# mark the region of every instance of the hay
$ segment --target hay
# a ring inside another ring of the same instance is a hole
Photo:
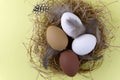
[[[65,12],[67,11],[75,13],[80,18],[84,25],[87,25],[89,21],[93,19],[94,18],[96,18],[98,23],[98,28],[101,34],[100,35],[100,43],[96,45],[95,49],[91,52],[88,56],[80,57],[82,59],[81,61],[80,70],[79,68],[79,73],[88,72],[93,70],[97,68],[102,64],[103,60],[104,53],[105,51],[109,46],[106,46],[110,43],[111,37],[110,37],[106,27],[105,22],[107,19],[105,15],[105,7],[103,5],[99,5],[93,6],[93,5],[82,0],[69,0],[63,1],[55,0],[47,0],[49,1],[45,3],[48,5],[47,8],[43,8],[45,7],[43,6],[37,10],[34,10],[32,15],[33,17],[34,23],[33,34],[30,41],[29,46],[28,52],[30,56],[30,61],[35,65],[34,67],[40,72],[48,75],[46,71],[43,67],[43,62],[42,60],[46,52],[48,46],[46,39],[46,31],[47,27],[51,25],[55,25],[61,28],[60,21],[61,15]],[[58,59],[59,59],[59,55],[54,55],[49,61],[48,66],[50,70],[50,72],[55,73],[60,73],[63,71],[61,71]],[[71,40],[72,41],[70,37],[69,40]],[[70,48],[68,45],[68,49]],[[49,11],[48,9],[49,6]],[[104,9],[102,8],[104,7]],[[107,14],[109,14],[108,12]]]

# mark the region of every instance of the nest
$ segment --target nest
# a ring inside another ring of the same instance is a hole
[[[100,43],[96,45],[95,49],[89,54],[89,57],[83,57],[81,61],[81,64],[79,69],[79,73],[88,72],[93,70],[99,67],[103,61],[104,52],[108,47],[108,45],[110,42],[111,37],[109,36],[109,32],[107,32],[106,25],[105,26],[106,19],[104,13],[105,15],[105,9],[103,9],[104,5],[98,5],[96,6],[84,1],[85,0],[69,0],[63,1],[55,0],[49,0],[46,2],[44,1],[42,2],[46,4],[44,6],[39,4],[37,4],[33,10],[33,14],[32,15],[34,23],[33,33],[30,41],[29,46],[28,52],[30,56],[30,60],[34,65],[35,68],[42,73],[43,73],[47,74],[46,70],[43,67],[43,62],[42,60],[44,56],[48,46],[46,39],[46,31],[47,27],[51,25],[55,25],[61,28],[60,22],[61,16],[64,12],[72,12],[78,16],[81,20],[84,25],[87,25],[90,20],[94,18],[96,18],[98,23],[98,28],[100,32]],[[62,72],[60,68],[59,61],[59,55],[55,55],[57,56],[53,56],[49,61],[48,65],[50,72],[55,73],[60,73]],[[71,38],[68,39],[71,40]],[[40,8],[37,8],[38,7]]]

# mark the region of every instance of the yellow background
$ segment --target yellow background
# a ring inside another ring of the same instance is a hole
[[[26,50],[22,43],[28,40],[30,34],[32,30],[32,24],[29,18],[28,14],[30,14],[34,4],[34,0],[0,0],[0,80],[36,80],[37,75],[37,71],[32,68],[29,62],[26,52]],[[92,72],[92,73],[94,80],[120,80],[120,48],[116,47],[112,47],[110,50],[106,51],[105,59],[103,65],[98,69]],[[120,0],[117,0],[119,1],[115,3],[109,6],[108,6],[111,12],[113,20],[112,19],[112,24],[116,25],[114,26],[119,26],[120,24]],[[115,34],[115,38],[111,44],[117,46],[119,46],[120,44],[120,28],[117,28]],[[85,78],[82,76],[77,76],[77,78],[72,78],[75,80],[91,80],[86,78]],[[103,0],[103,2],[111,2],[116,0]],[[66,78],[64,78],[64,80],[69,80]],[[41,79],[40,79],[38,80],[43,80]]]

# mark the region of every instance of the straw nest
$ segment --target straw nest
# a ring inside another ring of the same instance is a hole
[[[83,58],[81,62],[81,64],[79,69],[79,73],[81,73],[91,71],[99,67],[101,64],[103,60],[104,52],[108,47],[108,45],[110,42],[111,37],[109,36],[109,32],[107,32],[106,25],[105,26],[106,20],[106,13],[108,14],[106,10],[104,5],[93,5],[89,3],[84,1],[85,0],[68,0],[64,1],[60,0],[47,0],[49,1],[44,1],[39,4],[36,5],[33,10],[32,17],[34,24],[32,36],[30,40],[28,52],[30,56],[30,61],[34,64],[34,68],[35,68],[42,73],[48,74],[46,73],[48,72],[44,69],[42,64],[43,64],[42,60],[44,55],[45,55],[46,50],[48,45],[46,39],[46,30],[49,25],[55,25],[61,27],[60,22],[60,18],[62,14],[63,13],[67,11],[73,12],[75,14],[80,18],[84,25],[86,25],[90,19],[96,18],[98,22],[98,28],[100,32],[100,44],[97,44],[95,48],[89,55],[90,57]],[[58,58],[59,60],[59,55],[55,55],[57,56],[54,56],[49,60],[48,65],[50,72],[55,73],[60,73],[62,72],[60,68]],[[39,8],[37,8],[38,5]],[[45,4],[44,6],[42,5]],[[102,57],[99,57],[100,56]]]

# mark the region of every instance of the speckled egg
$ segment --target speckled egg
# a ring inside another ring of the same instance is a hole
[[[67,35],[73,38],[75,38],[84,33],[86,29],[85,28],[83,24],[82,23],[82,22],[78,16],[70,12],[67,12],[63,13],[63,14],[61,18],[61,24],[62,28]]]

